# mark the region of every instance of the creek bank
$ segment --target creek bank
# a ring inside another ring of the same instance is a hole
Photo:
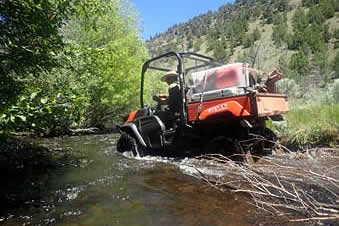
[[[260,216],[264,215],[269,223],[295,223],[313,225],[323,224],[324,225],[339,225],[339,149],[323,148],[316,148],[298,152],[283,152],[278,150],[271,156],[262,157],[258,162],[253,162],[251,158],[246,162],[239,164],[219,155],[209,155],[204,157],[223,167],[223,175],[218,177],[200,172],[196,175],[211,186],[222,191],[231,191],[237,194],[243,194],[248,196],[250,201],[257,209]],[[281,216],[282,221],[276,222],[275,216]]]

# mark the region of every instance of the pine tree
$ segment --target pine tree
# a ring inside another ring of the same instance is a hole
[[[293,33],[294,31],[294,33],[290,40],[289,47],[291,49],[298,49],[305,45],[306,42],[305,37],[308,26],[308,20],[304,11],[302,8],[298,8],[295,13],[292,19]]]
[[[265,23],[267,24],[271,24],[273,21],[273,9],[271,5],[270,5],[264,10],[263,14],[264,20],[265,18]]]
[[[274,24],[273,28],[272,39],[274,43],[277,47],[279,47],[284,43],[282,42],[287,42],[288,28],[286,14],[285,15],[281,14],[276,14],[278,15],[274,16],[274,20],[273,24]]]
[[[335,10],[335,6],[333,1],[331,0],[322,0],[320,3],[320,7],[323,14],[326,19],[328,19],[334,16]]]
[[[217,40],[215,43],[213,50],[213,55],[216,60],[221,62],[226,63],[228,59],[228,55],[225,44],[225,43],[227,43],[222,40]]]
[[[317,4],[319,4],[320,0],[302,0],[302,5],[305,7],[311,7]]]
[[[299,50],[299,51],[291,56],[289,64],[289,68],[295,71],[301,76],[306,76],[309,70],[309,60],[307,56],[304,52],[303,50]]]
[[[303,9],[302,8],[298,8],[295,13],[292,19],[293,31],[296,32],[304,32],[306,28],[307,28],[309,23],[305,13]]]
[[[307,16],[309,23],[323,24],[325,20],[325,18],[322,12],[320,7],[318,6],[313,6],[313,8],[312,6],[307,14]]]
[[[288,10],[289,5],[288,4],[288,0],[280,0],[278,1],[277,2],[276,8],[280,11],[283,12]]]

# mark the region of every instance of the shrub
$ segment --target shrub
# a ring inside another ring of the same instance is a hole
[[[287,127],[280,127],[273,124],[273,128],[281,139],[281,144],[296,148],[295,147],[302,148],[306,146],[308,147],[323,146],[335,146],[339,139],[338,132],[339,134],[339,104],[321,104],[317,103],[307,104],[302,104],[305,102],[299,102],[290,104],[290,112],[285,116],[287,123]]]
[[[296,80],[286,78],[281,80],[277,83],[277,89],[279,93],[287,94],[290,97],[295,98],[300,97],[302,96],[299,85],[294,81]]]
[[[339,79],[336,79],[332,85],[330,86],[328,94],[331,99],[334,103],[339,103]]]

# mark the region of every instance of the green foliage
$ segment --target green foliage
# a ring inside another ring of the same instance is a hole
[[[247,32],[249,27],[249,23],[247,19],[243,16],[239,15],[237,17],[232,20],[230,25],[231,27],[230,33],[228,35],[230,39],[232,48],[242,44],[246,40],[248,40],[246,36],[247,35],[246,32]]]
[[[299,86],[299,85],[292,79],[285,78],[277,82],[277,89],[279,93],[286,94],[291,98],[300,98],[302,95],[301,90]]]
[[[264,19],[266,24],[272,24],[273,22],[273,9],[271,5],[269,4],[263,12],[263,17]]]
[[[315,23],[320,25],[324,23],[325,22],[325,18],[322,12],[320,7],[318,6],[313,6],[313,8],[312,6],[307,14],[307,16],[309,23]]]
[[[323,0],[321,1],[320,2],[320,6],[322,13],[326,19],[328,19],[334,16],[335,11],[335,7],[334,2],[333,0]]]
[[[277,0],[279,1],[275,1],[275,8],[279,9],[278,10],[283,12],[288,10],[289,9],[288,0]]]
[[[22,79],[31,73],[35,73],[42,70],[48,70],[56,66],[55,55],[63,49],[63,41],[58,29],[62,28],[64,22],[72,13],[73,7],[71,7],[72,1],[60,0],[29,0],[25,1],[7,0],[0,2],[1,19],[0,24],[0,57],[1,61],[0,70],[0,113],[6,110],[16,99],[24,87]]]
[[[272,39],[275,45],[279,47],[281,47],[283,43],[288,41],[288,27],[286,15],[278,14],[274,17],[274,24],[273,28]]]
[[[278,128],[278,133],[283,143],[296,145],[302,147],[306,146],[311,147],[322,145],[328,146],[335,145],[338,140],[339,124],[339,104],[317,104],[315,103],[306,105],[301,103],[292,104],[291,108],[289,112],[286,116],[287,124],[287,130]]]
[[[311,7],[315,5],[315,4],[319,4],[320,0],[302,0],[302,5],[306,7]]]
[[[293,44],[292,49],[296,49],[303,45],[305,42],[305,32],[308,26],[308,20],[304,11],[302,8],[298,8],[295,13],[292,19],[293,30],[294,34],[293,39]]]
[[[156,107],[156,103],[153,99],[153,96],[159,94],[164,94],[168,93],[168,87],[167,83],[161,81],[161,77],[165,74],[163,72],[153,71],[149,71],[145,74],[144,87],[144,104],[148,106]]]
[[[284,76],[284,78],[295,78],[297,73],[294,71],[290,69],[289,64],[289,58],[286,56],[282,56],[279,58],[279,62],[278,69]]]
[[[310,9],[306,15],[302,8],[298,8],[295,13],[292,23],[293,27],[293,34],[288,39],[289,48],[294,50],[302,48],[304,52],[309,47],[312,53],[316,53],[322,50],[325,43],[328,43],[331,38],[330,28],[328,24],[324,24],[325,20],[329,17],[324,10],[328,8],[328,4],[332,5],[331,1],[323,1],[318,5],[313,5]],[[330,17],[334,16],[332,13]],[[304,4],[309,4],[308,2]]]
[[[139,93],[137,92],[139,85],[141,65],[146,56],[144,47],[135,28],[136,24],[135,17],[128,7],[128,5],[119,5],[117,1],[102,1],[92,0],[99,3],[83,9],[79,9],[79,16],[73,18],[71,23],[64,28],[65,37],[67,37],[69,43],[74,46],[75,57],[71,60],[77,62],[75,71],[82,71],[80,77],[83,81],[84,85],[80,86],[80,90],[84,90],[83,94],[88,101],[88,105],[85,112],[86,126],[101,126],[105,118],[115,119],[130,109],[137,106]],[[125,18],[121,18],[121,10],[127,10]]]
[[[94,126],[100,127],[108,120],[116,120],[138,105],[140,71],[141,65],[146,57],[146,51],[139,37],[137,18],[127,2],[115,0],[87,0],[72,5],[72,14],[68,18],[64,17],[63,26],[55,31],[46,29],[45,34],[47,46],[43,46],[47,50],[41,50],[43,54],[38,56],[33,55],[38,62],[34,69],[21,69],[26,72],[20,77],[17,71],[12,72],[22,81],[21,94],[19,99],[6,107],[4,111],[0,113],[0,130],[3,134],[13,130],[30,131],[41,133],[63,133],[71,127]],[[48,38],[49,36],[60,39],[60,44],[51,47]],[[39,21],[31,20],[26,22],[28,27],[41,26]],[[39,33],[31,34],[33,41],[35,37],[40,40]],[[11,86],[0,87],[4,90],[10,90]],[[48,13],[45,7],[41,12]],[[37,59],[46,56],[46,59]],[[19,22],[24,18],[19,17]],[[17,85],[16,81],[13,86]],[[44,61],[48,60],[48,64]]]
[[[299,75],[304,76],[308,73],[309,69],[309,60],[307,56],[304,52],[299,50],[298,52],[292,55],[289,64],[289,68],[292,70],[296,71]]]
[[[211,34],[208,34],[207,39],[207,46],[206,51],[208,52],[213,50],[216,42],[217,38],[213,36],[213,33],[209,33]]]
[[[220,62],[226,63],[228,59],[228,53],[226,49],[227,49],[227,44],[225,38],[220,39],[222,40],[217,40],[213,48],[213,55],[216,60]]]
[[[253,36],[249,34],[244,33],[241,40],[241,44],[245,47],[243,48],[248,48],[252,46],[254,42]]]
[[[48,134],[52,133],[57,134],[64,134],[68,132],[67,130],[72,122],[79,121],[78,117],[79,117],[78,111],[76,103],[76,96],[65,93],[58,93],[56,97],[49,97],[45,91],[41,90],[33,90],[30,88],[21,96],[16,104],[11,106],[6,112],[0,115],[0,133],[3,133],[10,128],[19,131],[29,131],[41,134]]]

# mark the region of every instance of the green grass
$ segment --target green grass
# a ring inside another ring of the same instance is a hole
[[[338,145],[339,137],[339,104],[322,104],[320,103],[304,104],[300,102],[290,102],[290,112],[285,117],[288,126],[273,126],[273,128],[281,138],[281,142],[285,145],[291,145],[301,147],[328,146],[334,146]]]

